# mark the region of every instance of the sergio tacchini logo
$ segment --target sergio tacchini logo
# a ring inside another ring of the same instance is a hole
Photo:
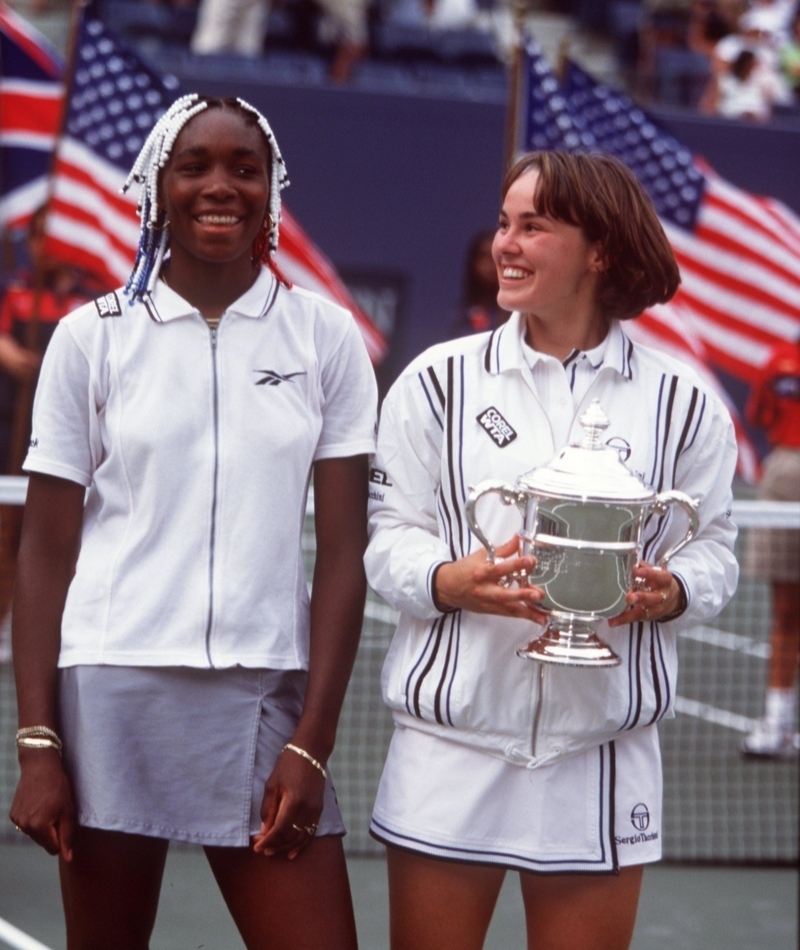
[[[647,807],[644,803],[638,803],[633,807],[631,814],[631,823],[638,831],[644,831],[648,828],[650,821],[650,816]]]

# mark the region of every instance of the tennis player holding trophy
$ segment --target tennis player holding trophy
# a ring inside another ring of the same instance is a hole
[[[612,157],[555,153],[528,154],[507,173],[493,252],[500,283],[498,303],[513,316],[496,331],[435,346],[415,359],[384,400],[372,485],[367,573],[372,585],[401,615],[384,667],[383,691],[396,723],[370,829],[388,848],[392,950],[480,950],[506,870],[519,871],[530,949],[626,950],[632,938],[644,864],[660,860],[662,837],[662,781],[657,722],[674,714],[679,630],[712,618],[732,596],[738,576],[730,511],[736,448],[731,420],[720,400],[688,366],[628,339],[622,323],[674,295],[680,280],[677,264],[651,203],[635,177]]]

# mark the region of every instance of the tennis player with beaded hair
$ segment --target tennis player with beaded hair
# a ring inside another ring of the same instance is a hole
[[[358,641],[366,586],[362,562],[366,539],[367,456],[373,451],[377,395],[373,372],[354,319],[340,307],[288,284],[271,259],[279,239],[280,191],[288,182],[284,162],[266,119],[244,101],[189,95],[178,100],[156,124],[127,181],[142,183],[140,247],[128,286],[72,313],[59,324],[44,362],[34,405],[33,434],[25,468],[30,474],[13,613],[13,649],[18,696],[20,780],[9,816],[19,829],[59,858],[69,950],[143,950],[149,945],[169,840],[200,843],[247,948],[354,949],[356,935],[342,842],[344,830],[327,765]],[[317,555],[310,601],[300,547],[307,491],[313,474]]]

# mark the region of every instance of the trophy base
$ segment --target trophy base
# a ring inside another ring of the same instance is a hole
[[[531,641],[528,646],[516,652],[519,657],[556,665],[599,668],[618,666],[621,660],[608,645],[599,639],[595,631],[595,624],[591,622],[565,622],[552,621],[540,638]]]

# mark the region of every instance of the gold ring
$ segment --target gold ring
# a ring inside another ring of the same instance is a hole
[[[302,832],[312,837],[314,836],[318,828],[317,824],[312,824],[305,826],[299,826],[293,823],[292,826],[296,831]]]

